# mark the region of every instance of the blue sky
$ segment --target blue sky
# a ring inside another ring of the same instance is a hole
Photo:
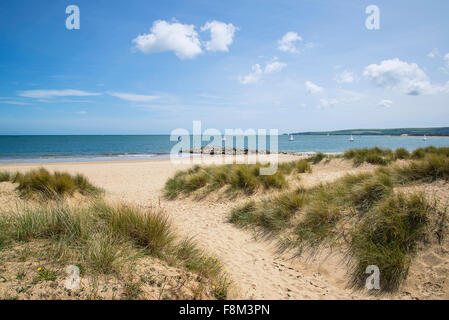
[[[0,2],[0,134],[145,134],[168,133],[177,128],[192,130],[192,120],[201,120],[204,128],[278,129],[282,132],[366,128],[449,126],[449,4],[446,0],[421,1],[411,0],[384,1],[379,0],[225,1],[151,1],[145,0],[113,1],[107,0],[85,1],[18,0]],[[367,5],[377,5],[380,11],[380,30],[368,30],[365,26]],[[77,5],[80,10],[80,30],[66,30],[67,5]]]

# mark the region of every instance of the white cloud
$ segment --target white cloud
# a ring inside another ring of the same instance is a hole
[[[256,64],[252,66],[252,72],[242,78],[240,78],[240,83],[245,84],[255,83],[258,82],[263,72],[259,64]]]
[[[351,83],[355,80],[354,75],[353,73],[345,70],[341,73],[336,75],[335,80],[338,83]]]
[[[207,22],[202,28],[201,26],[201,31],[205,31],[210,30],[211,37],[210,41],[205,42],[206,49],[209,51],[228,51],[228,47],[232,44],[234,35],[237,28],[230,23],[228,24],[213,20],[215,21]]]
[[[279,72],[288,65],[286,64],[281,62],[275,61],[276,62],[269,63],[265,66],[264,73],[267,74]]]
[[[108,92],[109,95],[116,97],[123,100],[138,102],[149,102],[159,98],[158,96],[144,95],[128,93],[114,92]]]
[[[63,90],[32,90],[20,91],[19,96],[31,98],[52,98],[56,97],[77,96],[97,96],[102,94],[100,93],[88,92],[79,90],[67,89]]]
[[[429,79],[425,72],[415,63],[407,63],[395,58],[396,59],[382,61],[379,65],[373,64],[366,67],[364,71],[364,76],[373,82],[376,86],[390,89],[397,88],[401,90],[406,94],[416,96],[422,94],[429,94],[446,91],[445,87],[434,86],[430,83]]]
[[[308,93],[314,94],[319,93],[323,91],[323,88],[317,85],[310,81],[306,81],[305,84],[306,89]]]
[[[74,112],[75,114],[82,115],[86,115],[88,112],[84,110],[82,110],[80,111]]]
[[[436,48],[434,48],[427,56],[430,58],[434,58],[441,57],[441,55],[438,49]]]
[[[132,40],[136,48],[137,49],[144,53],[152,53],[157,52],[172,51],[181,59],[187,59],[192,58],[202,53],[201,44],[198,38],[198,35],[193,25],[182,24],[178,22],[171,23],[163,20],[158,20],[154,22],[149,34],[140,35]]]
[[[30,103],[21,102],[19,101],[7,100],[5,101],[0,101],[0,104],[4,104],[17,105],[27,105]]]
[[[338,104],[338,100],[334,99],[320,99],[320,102],[318,106],[319,109],[323,109],[328,107],[332,107]]]
[[[444,57],[445,63],[446,61],[446,65],[449,69],[449,53],[447,53]]]
[[[393,102],[390,100],[383,100],[379,101],[378,105],[379,107],[390,108],[392,106]]]
[[[299,51],[296,47],[296,42],[301,41],[302,41],[301,35],[300,37],[298,33],[290,31],[285,34],[278,42],[278,49],[285,52],[298,53]]]
[[[247,75],[243,77],[240,77],[239,80],[241,84],[246,84],[257,83],[260,79],[263,74],[270,74],[274,73],[279,72],[288,65],[286,64],[281,62],[276,61],[269,63],[266,64],[264,69],[263,70],[259,63],[252,66],[252,72]]]

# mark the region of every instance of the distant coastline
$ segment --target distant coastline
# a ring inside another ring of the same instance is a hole
[[[449,127],[438,127],[436,128],[405,128],[383,129],[353,129],[345,130],[327,131],[309,132],[305,132],[291,133],[294,135],[360,135],[367,135],[392,136],[424,136],[449,137]]]

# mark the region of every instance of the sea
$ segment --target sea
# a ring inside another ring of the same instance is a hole
[[[4,135],[0,137],[0,163],[33,163],[105,161],[167,159],[172,149],[178,142],[176,137],[171,139],[169,135],[47,135],[43,136],[33,135],[8,136]],[[355,148],[377,147],[393,149],[404,148],[411,151],[421,147],[433,146],[437,147],[444,146],[449,146],[449,137],[427,137],[427,141],[423,137],[375,136],[354,136],[354,141],[350,143],[350,137],[342,135],[294,135],[294,141],[289,141],[289,136],[280,134],[277,138],[278,150],[284,152],[306,153],[319,152],[334,154],[341,153],[348,149]],[[234,147],[242,147],[240,142],[244,140],[244,147],[248,147],[248,138],[227,136],[226,142],[216,138],[212,145],[228,145],[232,142]],[[193,147],[193,136],[180,137],[184,141],[189,140]],[[270,137],[266,137],[267,148],[259,147],[259,149],[270,149]],[[208,145],[211,140],[201,141],[203,146]]]

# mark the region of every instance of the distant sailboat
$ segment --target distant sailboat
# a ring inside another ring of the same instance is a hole
[[[426,135],[424,135],[423,140],[423,141],[427,141],[427,139]]]
[[[294,141],[294,138],[292,134],[290,134],[289,142],[290,141]]]
[[[180,137],[179,135],[177,139],[179,143],[182,139],[181,135]]]
[[[328,132],[327,136],[329,137],[330,135]]]
[[[223,143],[224,142],[226,141],[226,137],[224,135],[222,138]]]
[[[350,142],[354,142],[355,140],[352,134],[349,140]]]

